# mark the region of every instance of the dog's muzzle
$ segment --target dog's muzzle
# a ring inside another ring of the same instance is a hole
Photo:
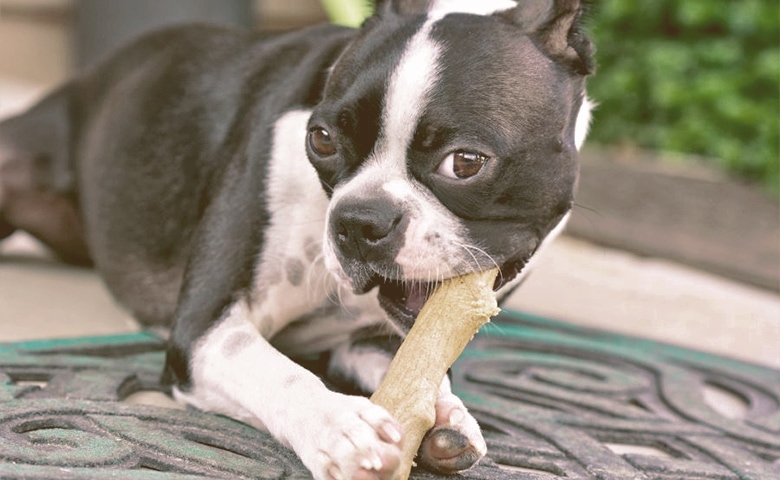
[[[378,287],[378,296],[381,306],[402,329],[409,330],[423,306],[438,285],[445,278],[411,279],[404,277],[404,268],[396,262],[399,251],[406,246],[406,233],[411,217],[401,202],[386,195],[375,195],[370,198],[351,196],[341,198],[332,209],[329,220],[329,232],[338,262],[355,292],[361,294]],[[494,286],[496,290],[515,277],[525,266],[526,258],[516,259],[501,266],[501,272]],[[476,264],[457,274],[464,274],[476,270],[480,265]]]
[[[370,199],[355,197],[348,197],[341,199],[331,213],[330,222],[330,231],[338,252],[339,259],[343,265],[362,264],[380,275],[389,275],[394,268],[394,259],[400,249],[404,244],[404,234],[408,221],[404,211],[394,200],[386,196],[377,196]],[[354,279],[353,272],[346,271],[348,275]]]

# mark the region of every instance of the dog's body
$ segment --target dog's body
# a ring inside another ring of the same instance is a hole
[[[26,113],[0,124],[0,240],[18,228],[32,233],[70,262],[93,262],[116,298],[144,323],[172,325],[165,379],[173,384],[176,398],[203,409],[220,412],[267,430],[298,453],[317,478],[389,477],[397,466],[401,434],[393,418],[364,398],[335,393],[291,359],[321,358],[332,380],[369,394],[377,387],[394,351],[435,281],[499,265],[502,277],[496,287],[506,292],[518,284],[523,268],[547,238],[560,231],[570,211],[577,173],[576,150],[584,137],[589,116],[583,78],[591,69],[589,43],[578,31],[579,2],[429,1],[381,1],[377,13],[360,31],[328,26],[269,37],[206,26],[172,29],[145,37],[86,74],[70,82]],[[435,470],[449,472],[469,467],[486,451],[478,426],[444,381],[437,404],[437,426],[424,443],[419,461]]]

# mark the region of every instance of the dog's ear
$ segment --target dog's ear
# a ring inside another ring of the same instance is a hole
[[[379,15],[392,13],[401,14],[421,14],[429,11],[433,3],[433,0],[375,0],[375,10]]]
[[[593,73],[595,65],[592,56],[592,45],[582,28],[581,22],[584,6],[580,0],[520,0],[517,7],[499,14],[518,26],[528,35],[534,39],[543,51],[552,57],[562,62],[581,75],[587,75]]]

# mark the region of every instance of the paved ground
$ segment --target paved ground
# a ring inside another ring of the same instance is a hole
[[[665,258],[780,293],[780,206],[778,199],[762,189],[735,181],[701,163],[701,159],[679,156],[663,159],[664,154],[648,152],[588,147],[582,154],[582,173],[575,211],[568,231],[581,238],[648,256]]]

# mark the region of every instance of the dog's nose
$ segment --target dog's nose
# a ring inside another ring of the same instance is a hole
[[[341,200],[333,211],[331,217],[331,227],[336,243],[342,254],[348,257],[364,260],[378,260],[391,254],[402,240],[402,228],[403,212],[391,199],[381,197],[370,199],[353,198]]]

